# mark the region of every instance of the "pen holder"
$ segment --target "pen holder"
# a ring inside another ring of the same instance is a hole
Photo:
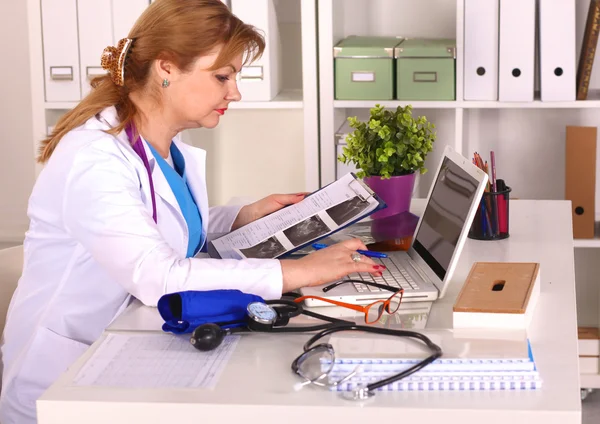
[[[511,189],[510,187],[505,186],[503,190],[484,192],[480,203],[470,228],[468,235],[469,238],[479,240],[495,240],[504,239],[509,237],[509,201]]]

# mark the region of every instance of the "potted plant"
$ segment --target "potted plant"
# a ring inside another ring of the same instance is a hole
[[[395,111],[387,110],[378,104],[371,109],[368,121],[364,122],[354,117],[348,117],[349,125],[355,130],[346,137],[347,144],[338,159],[342,163],[353,163],[357,169],[357,177],[364,179],[365,183],[387,203],[388,207],[372,215],[373,219],[382,218],[404,212],[409,210],[417,171],[423,175],[427,170],[424,165],[428,153],[432,151],[436,135],[434,131],[435,126],[423,116],[413,118],[411,105],[397,107]]]

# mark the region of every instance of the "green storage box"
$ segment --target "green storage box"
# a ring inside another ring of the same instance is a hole
[[[395,75],[394,48],[401,43],[403,39],[396,37],[351,36],[339,42],[334,48],[335,88],[335,98],[339,100],[393,100],[395,95],[394,84]]]
[[[398,100],[420,100],[424,101],[441,100],[455,100],[455,75],[456,41],[452,39],[405,39],[402,44],[395,48],[397,95]]]

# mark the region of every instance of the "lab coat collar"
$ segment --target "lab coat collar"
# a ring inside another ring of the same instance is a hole
[[[199,208],[201,216],[203,217],[202,221],[204,240],[207,232],[209,207],[206,189],[205,175],[206,153],[204,150],[190,146],[180,140],[180,134],[178,134],[173,141],[179,149],[184,157],[186,164],[186,169],[187,181],[191,192]],[[147,143],[143,142],[143,146],[150,165],[155,192],[159,196],[176,210],[181,217],[183,225],[187,225],[183,216],[182,212],[173,192],[160,167],[156,165],[156,160]],[[115,106],[111,106],[100,112],[100,119],[110,127],[115,127],[120,123]],[[137,158],[143,166],[142,160],[133,149],[125,131],[121,131],[117,136],[118,141]]]
[[[155,193],[176,210],[182,219],[182,224],[186,224],[181,210],[173,192],[170,187],[166,178],[160,168],[156,163],[156,160],[147,143],[143,139],[142,145],[146,154],[151,172]],[[116,108],[112,106],[103,110],[100,114],[100,118],[106,124],[111,127],[117,126],[120,122],[118,117]],[[139,161],[143,168],[143,162],[132,147],[131,141],[124,130],[117,135],[118,140],[124,148],[131,152]]]

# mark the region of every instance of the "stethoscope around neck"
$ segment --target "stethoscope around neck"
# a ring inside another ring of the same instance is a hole
[[[125,131],[128,137],[130,143],[133,149],[138,155],[141,159],[146,169],[148,176],[150,188],[152,205],[153,209],[153,219],[157,224],[157,212],[155,191],[153,182],[152,173],[149,162],[142,140],[133,123],[129,123],[125,128]]]
[[[367,325],[360,325],[352,322],[330,317],[304,309],[300,303],[296,303],[293,299],[295,295],[289,294],[278,300],[268,300],[264,302],[252,302],[248,304],[246,322],[205,323],[199,326],[192,332],[190,343],[200,351],[209,351],[215,349],[221,344],[225,336],[237,333],[248,332],[277,333],[301,333],[318,331],[303,345],[303,352],[292,361],[291,368],[294,373],[306,380],[300,385],[309,384],[323,385],[322,381],[333,368],[335,360],[335,354],[332,345],[325,343],[316,344],[320,339],[342,331],[362,332],[383,335],[409,338],[423,343],[430,352],[429,356],[408,368],[400,372],[380,380],[362,386],[344,395],[347,399],[358,400],[364,400],[373,396],[376,390],[416,373],[442,356],[442,349],[425,335],[417,332],[406,330],[397,330]],[[302,364],[313,353],[318,351],[326,351],[331,353],[332,361],[332,368],[316,378],[307,377],[301,370]],[[297,317],[301,314],[324,321],[324,324],[309,326],[288,326],[291,318]]]

